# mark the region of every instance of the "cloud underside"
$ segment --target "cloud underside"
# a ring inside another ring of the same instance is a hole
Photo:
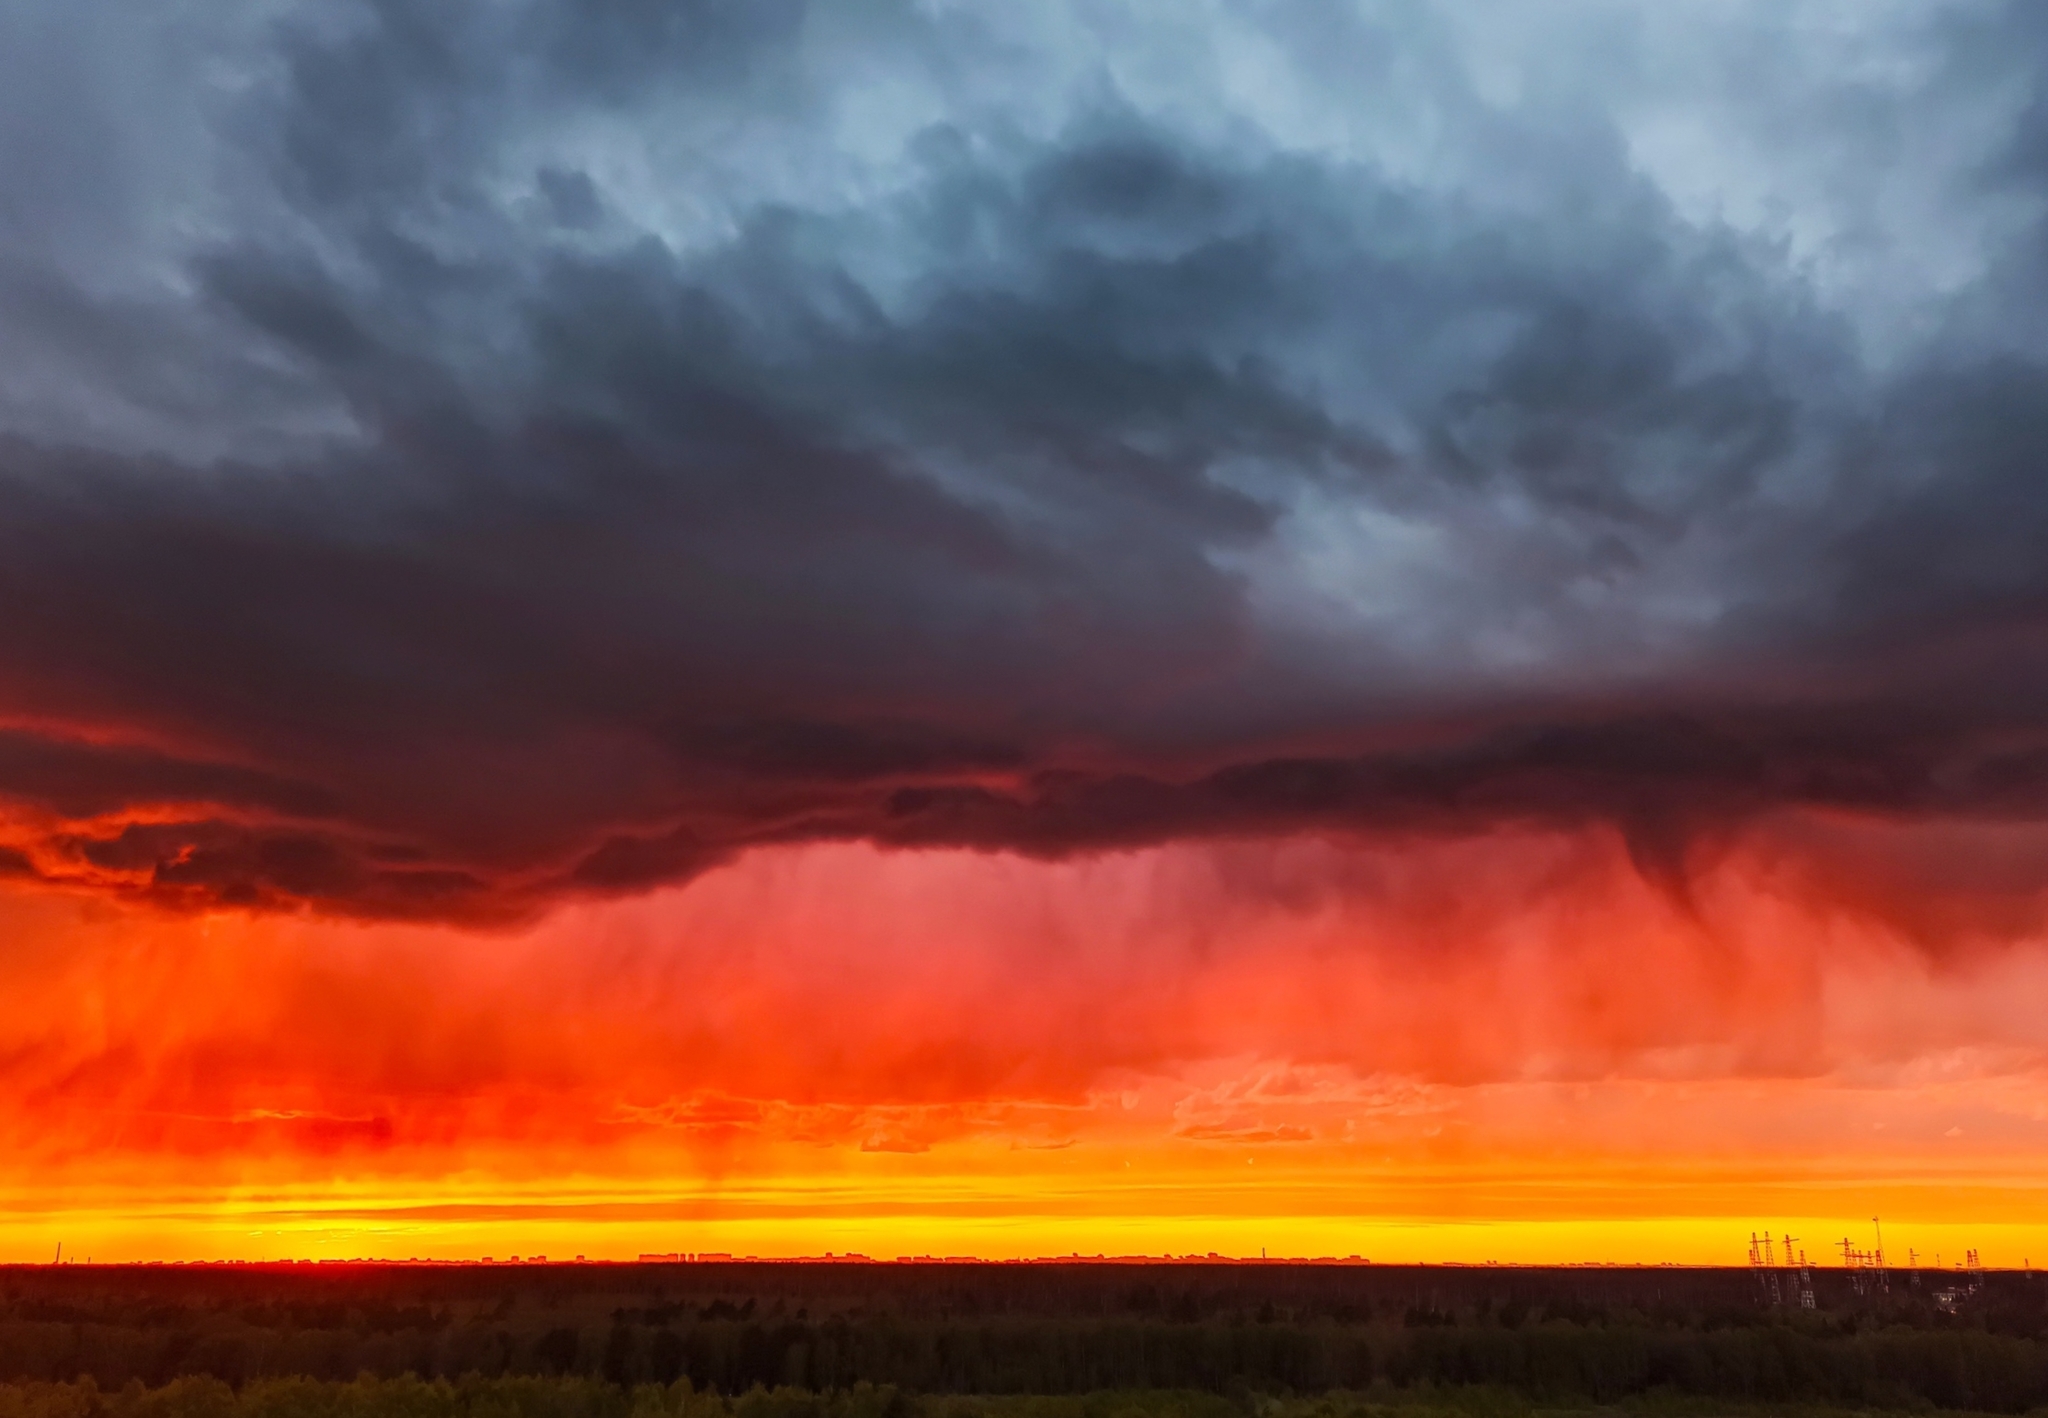
[[[1243,16],[1083,45],[887,6],[831,17],[799,5],[431,6],[385,1],[214,34],[174,15],[102,55],[55,19],[5,45],[9,66],[85,67],[95,81],[25,90],[110,137],[104,164],[30,163],[0,233],[0,874],[161,902],[488,923],[689,878],[755,847],[826,840],[1068,856],[1186,841],[1316,835],[1359,843],[1517,831],[1615,831],[1642,874],[1680,894],[1700,855],[1786,814],[2029,830],[2048,817],[2048,351],[2040,342],[2048,139],[2034,10],[1984,6],[1864,37],[1911,51],[1919,78],[1878,92],[1835,73],[1773,74],[1742,104],[1809,104],[1788,142],[1841,179],[1831,246],[1700,210],[1648,147],[1640,92],[1492,94],[1468,35],[1401,16]],[[1886,229],[1853,199],[1859,162],[1949,196],[1945,229]],[[1292,108],[1210,62],[1248,24],[1299,90]],[[1982,97],[1968,161],[1932,160],[1895,136]],[[170,59],[210,35],[233,82],[182,88]],[[1383,103],[1432,115],[1440,148],[1418,166]],[[1725,50],[1770,21],[1711,9],[1684,21]],[[1384,100],[1341,83],[1329,56],[1384,70]],[[151,176],[153,145],[177,142],[183,178],[177,197]],[[1165,77],[1137,61],[1179,43],[1210,55]]]

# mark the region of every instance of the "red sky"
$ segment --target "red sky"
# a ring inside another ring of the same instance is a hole
[[[0,7],[0,1259],[364,1255],[1231,1252],[1416,1259],[1741,1261],[1752,1230],[1942,1254],[2048,1254],[2048,5],[1618,4],[591,3],[569,0],[241,4]]]
[[[1817,1253],[1882,1214],[1894,1251],[1981,1249],[1993,1264],[2048,1256],[2046,948],[1991,934],[1930,950],[1887,898],[1904,864],[1859,884],[1822,869],[1814,843],[1849,838],[1859,860],[1894,853],[1906,864],[1956,849],[1936,831],[1808,822],[1753,834],[1697,874],[1687,900],[1643,881],[1612,834],[1514,834],[1363,849],[1315,841],[1169,847],[1056,864],[985,854],[823,845],[759,851],[688,885],[626,901],[569,907],[509,934],[247,914],[176,915],[48,889],[0,897],[0,1187],[9,1199],[0,1255],[187,1256],[743,1253],[1355,1253],[1386,1259],[1740,1261],[1749,1230],[1794,1231]],[[1999,913],[1965,899],[1949,924]]]

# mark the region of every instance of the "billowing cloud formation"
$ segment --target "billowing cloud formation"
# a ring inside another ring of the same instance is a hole
[[[1670,886],[1759,821],[1872,819],[2003,829],[2029,898],[2048,783],[2048,698],[2036,624],[2048,602],[2047,27],[2028,4],[1566,6],[1540,27],[1513,5],[1043,5],[999,15],[946,5],[373,3],[22,9],[2,20],[0,255],[0,871],[182,904],[485,921],[684,878],[760,844],[850,840],[1064,855],[1198,838],[1435,836],[1613,827],[1643,873]]]

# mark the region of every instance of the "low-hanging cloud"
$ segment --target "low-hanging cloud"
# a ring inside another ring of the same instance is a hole
[[[2048,715],[2035,626],[2048,599],[2048,351],[2040,344],[2047,125],[2041,20],[2019,3],[1868,17],[1854,38],[1893,69],[1837,64],[1816,13],[1683,6],[1638,25],[1586,4],[1505,73],[1472,13],[1222,5],[1206,19],[1057,5],[1007,20],[915,6],[376,3],[223,16],[169,7],[98,46],[91,16],[15,16],[4,52],[36,101],[0,105],[0,145],[24,158],[0,238],[0,870],[163,901],[485,922],[688,877],[759,845],[833,839],[1063,855],[1203,838],[1617,828],[1643,872],[1681,889],[1694,851],[1787,808],[1912,821],[2034,823],[2048,811]],[[1763,202],[1722,182],[1748,130],[1685,157],[1685,125],[1798,111]],[[1745,94],[1732,78],[1655,103],[1662,45],[1728,62],[1784,25],[1782,53]],[[1875,164],[1948,214],[1895,220],[1863,178]],[[37,148],[36,124],[101,150]],[[1964,134],[1930,154],[1914,132]]]

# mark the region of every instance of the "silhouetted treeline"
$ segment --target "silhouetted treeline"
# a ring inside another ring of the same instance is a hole
[[[2023,1274],[1993,1274],[1971,1295],[1935,1297],[1952,1279],[1896,1280],[1889,1292],[1857,1296],[1843,1279],[1815,1312],[1766,1307],[1746,1272],[1458,1270],[1380,1267],[820,1267],[728,1266],[450,1268],[0,1270],[0,1379],[53,1381],[90,1376],[102,1398],[131,1384],[153,1391],[183,1376],[207,1376],[241,1392],[288,1375],[335,1383],[363,1375],[486,1382],[521,1377],[573,1379],[611,1391],[742,1395],[752,1391],[934,1395],[1052,1395],[1171,1389],[1229,1397],[1438,1391],[1483,1386],[1544,1402],[1615,1402],[1645,1394],[1684,1394],[1743,1402],[2018,1412],[2048,1407],[2048,1285]]]

